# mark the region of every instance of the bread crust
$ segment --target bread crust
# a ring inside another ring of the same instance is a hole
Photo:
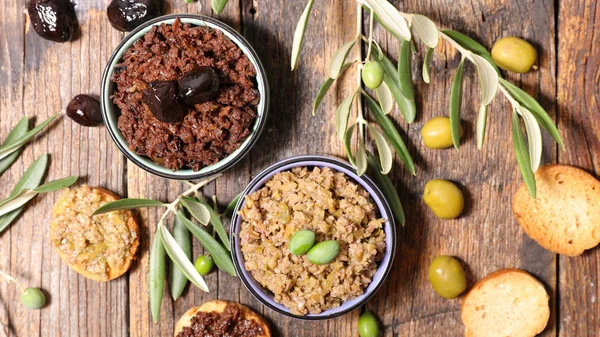
[[[600,242],[600,182],[591,175],[580,169],[572,166],[557,164],[551,164],[539,168],[535,175],[537,190],[537,195],[536,199],[531,198],[524,183],[513,197],[512,206],[514,216],[527,235],[544,248],[555,253],[571,256],[581,255],[584,251],[597,246]]]
[[[241,309],[244,314],[243,318],[246,320],[251,320],[257,323],[261,328],[264,333],[258,337],[271,337],[271,333],[269,327],[264,318],[242,304],[218,300],[214,300],[203,303],[203,305],[190,308],[180,319],[175,326],[174,337],[186,326],[190,326],[191,318],[195,316],[197,312],[215,312],[222,313],[227,305],[234,305]]]
[[[127,217],[127,226],[131,232],[135,233],[135,236],[132,241],[130,248],[129,247],[130,258],[125,258],[120,269],[112,268],[108,271],[106,279],[99,277],[95,274],[87,272],[85,268],[77,265],[69,265],[69,267],[85,277],[92,280],[100,282],[107,282],[121,276],[127,272],[136,256],[137,249],[139,245],[139,226],[132,211],[128,210],[123,211]],[[113,192],[103,188],[97,187],[90,187],[90,190],[94,193],[99,194],[109,202],[115,201],[121,198]],[[59,249],[55,249],[59,256],[64,262],[69,258]],[[54,207],[59,207],[58,204]],[[51,226],[51,232],[53,229]],[[53,214],[57,211],[55,210]]]
[[[477,316],[477,306],[483,307],[486,305],[494,310],[499,310],[500,308],[510,314],[518,311],[518,307],[517,302],[501,293],[493,297],[503,300],[509,300],[511,301],[500,303],[482,303],[477,297],[482,295],[483,288],[489,283],[501,278],[506,282],[510,281],[510,286],[518,290],[525,288],[531,290],[525,293],[531,295],[535,292],[546,294],[536,308],[528,306],[528,310],[536,310],[536,317],[530,317],[533,321],[525,319],[526,327],[519,327],[518,336],[525,336],[532,337],[538,334],[544,330],[548,322],[550,316],[549,297],[543,284],[530,274],[524,270],[513,268],[509,268],[499,270],[488,275],[476,283],[464,298],[461,304],[461,318],[465,327],[465,337],[483,337],[492,336],[494,327],[487,327],[486,333],[481,333],[478,326],[473,326],[474,322],[484,321],[485,316]],[[489,319],[486,324],[494,324],[494,326],[515,326],[519,322],[508,322],[504,320],[496,322],[489,322]],[[475,311],[470,310],[473,305]],[[490,290],[497,290],[497,287]]]

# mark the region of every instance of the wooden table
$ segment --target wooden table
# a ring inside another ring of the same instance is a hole
[[[425,120],[448,113],[450,83],[461,56],[445,43],[434,53],[432,85],[420,81],[420,61],[413,66],[419,110],[417,120],[408,126],[396,110],[392,113],[419,169],[414,178],[396,161],[393,176],[407,214],[407,225],[398,231],[398,247],[393,269],[384,286],[365,307],[376,312],[385,327],[385,336],[463,336],[459,300],[445,300],[435,295],[426,279],[428,262],[439,253],[457,256],[467,264],[469,284],[500,268],[513,267],[526,269],[542,280],[551,294],[552,318],[543,336],[600,336],[600,249],[594,249],[577,258],[561,257],[544,250],[525,235],[512,216],[510,202],[521,181],[510,139],[510,106],[500,94],[490,106],[489,129],[484,151],[477,151],[474,136],[474,122],[480,96],[475,71],[468,65],[463,108],[463,124],[467,133],[460,151],[425,149],[419,134]],[[21,307],[16,287],[0,282],[0,336],[171,336],[175,321],[190,307],[215,298],[246,303],[268,318],[277,336],[357,336],[356,323],[362,309],[330,321],[308,322],[289,319],[261,306],[235,278],[216,272],[206,278],[212,292],[207,294],[191,286],[176,303],[165,295],[160,323],[152,324],[148,303],[148,250],[159,211],[142,211],[141,244],[137,261],[127,275],[109,283],[99,283],[83,278],[63,264],[49,245],[49,223],[52,206],[61,192],[37,197],[9,229],[0,235],[0,270],[7,271],[29,285],[43,288],[49,295],[49,303],[43,310],[31,311]],[[540,69],[525,75],[508,74],[509,78],[533,95],[555,117],[567,150],[559,150],[548,134],[544,134],[544,163],[558,162],[580,166],[598,177],[600,168],[600,0],[540,0],[518,1],[490,0],[456,1],[451,0],[393,1],[402,11],[426,14],[441,26],[464,32],[490,47],[497,38],[507,35],[521,36],[534,43],[540,54]],[[335,49],[354,36],[356,15],[354,1],[316,1],[297,72],[289,72],[291,42],[295,25],[306,1],[231,0],[224,13],[216,17],[238,29],[256,49],[266,67],[273,95],[268,126],[252,152],[204,192],[208,195],[216,194],[224,204],[245,186],[253,176],[273,162],[296,154],[328,154],[344,157],[343,145],[336,139],[333,121],[334,108],[355,84],[355,73],[349,72],[336,90],[331,91],[315,118],[310,116],[312,101],[327,70],[327,62]],[[24,12],[25,0],[1,1],[0,7],[0,139],[4,137],[23,115],[38,123],[63,108],[74,95],[81,93],[99,94],[101,74],[112,50],[125,35],[111,28],[104,12],[109,0],[80,0],[76,10],[81,26],[81,37],[73,43],[59,44],[43,40],[34,33]],[[45,152],[51,157],[47,180],[78,174],[82,183],[108,188],[123,196],[171,200],[186,188],[182,184],[153,176],[127,162],[113,144],[104,127],[85,128],[64,117],[24,149],[18,161],[0,177],[0,195],[5,196],[33,160]],[[420,199],[424,184],[433,177],[456,180],[466,194],[466,211],[458,220],[444,221],[435,218]],[[209,0],[186,5],[183,0],[170,0],[170,12],[211,14]],[[396,56],[398,43],[378,27],[375,33],[384,48]],[[195,241],[194,256],[202,252]],[[424,49],[419,48],[419,61]]]

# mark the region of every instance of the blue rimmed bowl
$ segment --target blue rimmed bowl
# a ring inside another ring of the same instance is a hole
[[[256,53],[249,43],[235,30],[222,22],[212,18],[199,15],[187,14],[175,14],[158,17],[139,26],[123,39],[114,52],[108,62],[102,77],[101,96],[102,113],[108,131],[115,144],[128,159],[141,168],[149,172],[162,177],[179,180],[191,180],[200,179],[227,170],[235,164],[246,155],[258,139],[264,128],[267,120],[270,96],[266,73]],[[145,35],[154,25],[171,24],[178,18],[183,23],[199,26],[204,26],[221,31],[228,38],[236,44],[249,59],[255,68],[257,73],[256,79],[257,89],[260,94],[260,100],[257,109],[257,117],[254,123],[250,134],[237,150],[215,164],[203,167],[198,172],[190,169],[182,169],[175,171],[164,167],[154,162],[150,158],[138,154],[129,149],[129,145],[118,128],[118,119],[121,113],[119,108],[113,103],[111,97],[117,86],[111,80],[116,65],[121,62],[124,54],[134,43]]]
[[[294,318],[306,320],[320,320],[333,318],[345,314],[358,308],[374,295],[386,279],[392,266],[396,245],[396,230],[392,211],[382,192],[372,180],[366,176],[358,176],[350,164],[339,159],[327,156],[307,155],[288,158],[269,167],[256,176],[243,192],[235,208],[231,224],[231,249],[233,257],[233,261],[236,271],[242,282],[251,294],[269,308],[284,315]],[[245,203],[245,196],[251,194],[264,186],[266,182],[279,172],[289,171],[296,167],[328,167],[336,171],[344,173],[353,181],[366,190],[377,207],[379,216],[386,220],[383,228],[386,234],[386,248],[384,257],[378,264],[377,271],[371,282],[361,295],[345,302],[341,306],[324,311],[318,314],[308,314],[304,316],[295,315],[285,306],[275,301],[273,293],[259,284],[245,268],[245,262],[241,250],[239,234],[242,220],[238,213],[243,207]]]

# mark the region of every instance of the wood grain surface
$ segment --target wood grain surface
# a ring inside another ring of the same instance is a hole
[[[179,300],[173,301],[166,290],[159,323],[152,323],[148,303],[148,251],[161,210],[141,210],[141,243],[138,258],[127,275],[109,283],[90,282],[63,265],[48,243],[51,208],[61,191],[40,196],[30,202],[21,216],[0,237],[0,269],[14,275],[26,285],[40,287],[47,292],[48,305],[38,312],[22,308],[16,287],[0,281],[0,336],[172,336],[175,323],[188,308],[215,298],[242,302],[267,317],[277,337],[357,336],[356,323],[361,311],[373,310],[381,320],[385,336],[463,336],[464,330],[460,318],[460,300],[445,300],[435,295],[427,280],[427,267],[432,258],[439,254],[453,255],[464,261],[470,286],[488,273],[504,267],[520,267],[539,277],[551,295],[552,319],[542,336],[600,336],[600,252],[596,248],[577,258],[559,257],[542,249],[524,234],[511,214],[510,202],[521,181],[510,139],[510,104],[499,93],[490,108],[486,141],[482,152],[476,148],[474,131],[480,90],[474,67],[467,65],[462,117],[465,133],[460,150],[429,150],[422,145],[420,129],[429,118],[448,114],[450,85],[461,56],[450,45],[442,44],[433,56],[431,84],[422,83],[420,71],[424,48],[418,44],[413,66],[418,108],[417,120],[408,126],[396,109],[391,113],[418,167],[414,178],[397,159],[392,175],[407,213],[407,225],[399,229],[395,265],[383,287],[365,307],[330,321],[307,322],[286,318],[260,305],[235,277],[215,272],[206,277],[210,294],[189,286]],[[254,47],[266,68],[271,89],[271,107],[267,128],[249,155],[203,191],[206,196],[216,195],[223,206],[258,173],[277,160],[300,154],[326,154],[344,157],[344,151],[334,132],[333,115],[337,105],[355,86],[356,73],[351,68],[328,94],[316,116],[311,116],[312,101],[327,72],[327,62],[337,47],[354,37],[357,15],[354,1],[326,0],[315,2],[297,72],[289,72],[291,43],[295,26],[306,1],[232,0],[220,16],[210,12],[210,0],[202,0],[186,5],[183,0],[168,0],[168,12],[205,14],[218,18],[241,32]],[[501,36],[517,35],[533,43],[540,54],[539,70],[523,75],[510,74],[508,78],[536,97],[556,120],[567,149],[562,152],[545,132],[543,163],[559,162],[580,166],[597,177],[600,173],[600,1],[596,0],[482,0],[462,1],[440,0],[394,0],[401,11],[425,14],[441,26],[467,33],[489,48]],[[108,0],[79,0],[76,9],[81,28],[78,40],[63,45],[43,40],[33,32],[24,11],[26,0],[0,1],[0,141],[23,116],[29,117],[32,125],[65,108],[71,97],[80,93],[99,94],[101,74],[108,58],[124,35],[111,27],[104,13]],[[85,128],[64,117],[56,121],[23,150],[18,160],[0,178],[0,198],[7,194],[26,168],[44,152],[51,156],[46,180],[78,174],[81,182],[110,189],[124,197],[139,197],[170,201],[186,188],[184,184],[152,176],[126,160],[113,144],[104,127]],[[432,178],[448,179],[458,183],[466,197],[466,212],[457,220],[437,220],[420,199],[425,183]],[[398,43],[378,26],[374,35],[391,58],[398,56]],[[204,252],[194,239],[194,257]]]

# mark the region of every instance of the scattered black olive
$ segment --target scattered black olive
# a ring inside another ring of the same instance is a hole
[[[81,94],[76,96],[71,100],[66,109],[66,113],[72,120],[81,125],[86,126],[96,126],[102,124],[103,122],[100,103],[96,98],[88,95]]]
[[[163,0],[112,0],[107,9],[107,13],[109,21],[114,28],[121,31],[131,31],[143,23],[161,15],[163,4]]]
[[[184,104],[178,94],[178,86],[176,81],[156,81],[150,83],[147,89],[143,93],[143,102],[147,105],[154,116],[160,121],[170,123],[174,123],[182,121],[189,112],[189,107]]]
[[[74,38],[78,26],[77,19],[72,3],[68,0],[30,0],[27,5],[28,13],[33,27],[37,34],[45,39],[57,42],[66,42]]]
[[[178,81],[179,87],[179,93],[180,95],[186,103],[191,105],[203,103],[209,101],[214,98],[218,91],[219,87],[219,77],[216,71],[211,67],[201,67],[186,74]]]

